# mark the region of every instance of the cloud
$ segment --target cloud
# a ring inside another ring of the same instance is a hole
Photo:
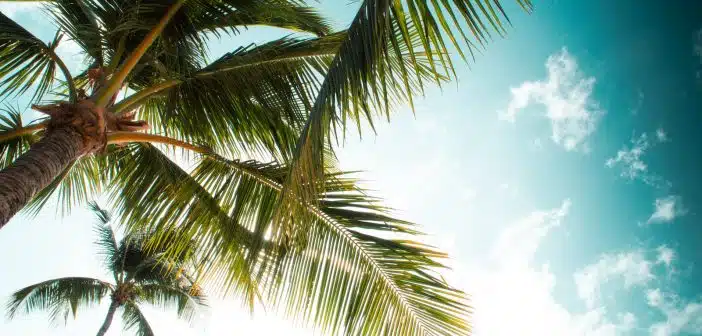
[[[646,224],[667,223],[672,221],[676,218],[685,214],[686,214],[687,210],[683,206],[681,197],[677,196],[668,196],[664,198],[660,198],[655,200],[654,205],[655,210],[648,220]]]
[[[563,224],[572,206],[570,199],[566,199],[559,206],[552,209],[534,211],[520,219],[516,220],[499,234],[492,247],[488,266],[472,270],[463,275],[465,288],[469,288],[474,309],[473,321],[474,327],[474,334],[478,336],[539,335],[609,336],[624,335],[635,329],[638,323],[636,318],[632,313],[626,312],[608,315],[605,307],[595,307],[584,312],[571,312],[558,302],[553,294],[557,279],[547,263],[540,264],[535,262],[534,257],[539,248],[550,232]]]
[[[577,335],[598,336],[613,336],[626,334],[634,330],[637,325],[637,319],[633,313],[627,312],[617,314],[617,322],[607,322],[606,317],[606,311],[603,307],[598,309],[589,311],[578,318],[579,325],[576,329],[581,332]]]
[[[652,271],[653,263],[647,259],[643,250],[630,251],[612,254],[604,254],[596,263],[589,265],[578,271],[574,274],[574,279],[576,284],[578,296],[585,301],[587,307],[592,308],[596,306],[600,300],[600,289],[603,284],[615,279],[623,279],[625,288],[629,288],[633,286],[646,284],[655,277]]]
[[[500,119],[511,122],[515,122],[517,113],[532,103],[540,104],[546,107],[545,117],[550,120],[552,131],[551,139],[556,143],[564,147],[567,151],[586,150],[586,138],[594,132],[598,121],[604,113],[591,96],[595,82],[595,77],[587,77],[580,72],[576,60],[564,47],[559,53],[549,56],[545,64],[548,74],[546,79],[539,81],[528,81],[523,83],[518,87],[511,89],[512,98],[505,111],[500,112]]]
[[[615,156],[610,158],[605,161],[605,165],[610,168],[615,168],[620,169],[620,176],[630,180],[640,180],[652,186],[659,187],[665,183],[661,177],[650,173],[648,169],[648,165],[644,162],[642,158],[646,153],[654,144],[667,141],[667,136],[662,129],[658,129],[656,133],[656,142],[652,143],[646,133],[642,133],[639,137],[631,140],[631,147],[625,145],[619,150]]]
[[[652,290],[647,290],[646,293],[647,304],[652,307],[659,307],[661,304],[663,299],[661,290],[657,288]]]
[[[667,142],[669,139],[666,132],[663,128],[658,128],[656,131],[656,137],[659,142]]]
[[[621,176],[633,180],[647,173],[648,167],[646,163],[640,158],[643,156],[650,146],[647,135],[644,133],[638,138],[631,141],[632,147],[630,148],[625,146],[617,152],[616,156],[606,160],[606,166],[612,168],[616,166],[622,166]]]
[[[672,264],[676,257],[676,254],[674,250],[670,248],[665,245],[660,245],[656,250],[658,254],[656,261],[657,264],[662,264],[669,268],[670,268]]]
[[[662,292],[659,288],[646,291],[647,301],[648,305],[659,310],[665,316],[665,320],[652,324],[649,329],[650,334],[656,336],[665,336],[676,335],[681,333],[692,334],[702,334],[702,302],[695,301],[689,302],[682,300],[675,294]]]
[[[516,222],[502,231],[492,249],[491,257],[500,262],[520,266],[526,266],[531,260],[542,240],[548,233],[551,229],[560,225],[562,220],[568,213],[571,206],[571,201],[567,199],[562,202],[560,207],[546,211],[537,211],[533,212],[528,216]]]

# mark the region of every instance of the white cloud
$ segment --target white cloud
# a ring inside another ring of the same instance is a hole
[[[667,196],[667,197],[656,199],[654,203],[655,210],[646,223],[650,224],[661,223],[666,223],[670,222],[676,218],[683,215],[688,211],[683,207],[681,198],[678,196]]]
[[[567,199],[562,202],[561,207],[545,211],[536,211],[507,228],[502,231],[492,249],[491,257],[497,260],[501,263],[507,263],[511,265],[524,266],[531,261],[531,258],[538,248],[542,240],[552,228],[559,226],[563,218],[568,214],[571,204],[571,200]]]
[[[607,321],[605,315],[607,311],[603,308],[589,311],[578,318],[578,330],[580,331],[579,335],[596,336],[615,336],[629,333],[634,330],[637,324],[637,320],[634,314],[627,312],[617,314],[617,322],[615,323]]]
[[[476,198],[478,194],[478,191],[475,189],[470,187],[466,187],[462,194],[462,196],[463,200],[467,202],[473,202]]]
[[[666,131],[662,128],[658,128],[656,131],[656,137],[659,142],[667,142],[669,139]]]
[[[646,293],[647,304],[652,307],[658,307],[661,305],[663,298],[662,293],[660,289],[657,288],[652,290],[647,290]]]
[[[638,179],[646,183],[655,187],[659,187],[668,184],[660,176],[650,173],[647,165],[642,158],[651,147],[657,143],[665,142],[668,140],[667,135],[662,129],[658,129],[653,144],[649,139],[647,134],[643,133],[637,138],[631,139],[631,147],[625,145],[619,150],[615,156],[606,160],[605,165],[610,168],[616,168],[621,170],[620,176],[630,180]]]
[[[592,308],[596,306],[600,300],[600,290],[602,285],[614,279],[623,279],[625,288],[629,288],[636,285],[643,285],[655,278],[651,270],[653,263],[646,258],[644,251],[640,250],[610,254],[604,254],[596,263],[589,265],[578,271],[574,275],[578,296],[585,301],[587,307]]]
[[[587,148],[585,144],[587,137],[594,132],[598,121],[604,113],[591,96],[595,81],[595,77],[588,77],[581,73],[575,58],[564,48],[560,52],[550,56],[545,63],[548,73],[548,77],[540,81],[528,81],[523,83],[518,87],[511,89],[512,97],[506,110],[500,113],[500,119],[511,122],[515,122],[518,111],[524,109],[532,103],[540,104],[546,107],[546,116],[551,122],[552,133],[551,137],[554,142],[562,146],[569,151]]]
[[[556,300],[553,293],[557,281],[548,264],[535,264],[534,256],[541,244],[551,231],[561,225],[568,214],[571,206],[570,200],[566,199],[557,208],[535,211],[515,222],[501,232],[491,250],[491,257],[487,267],[474,270],[463,277],[465,287],[471,290],[472,305],[474,309],[473,323],[475,335],[481,336],[534,335],[615,336],[629,333],[636,328],[637,322],[636,317],[630,313],[614,314],[611,320],[604,307],[597,307],[581,313],[575,313],[568,310]]]
[[[665,265],[666,267],[670,268],[672,264],[676,257],[676,254],[674,250],[670,248],[665,245],[660,245],[656,250],[658,254],[657,258],[656,263]]]
[[[648,170],[648,165],[640,158],[643,156],[650,146],[647,135],[644,133],[639,138],[632,140],[632,148],[625,146],[617,152],[616,156],[606,160],[606,166],[612,168],[616,166],[621,166],[621,176],[632,180],[640,177],[646,174]]]
[[[692,334],[702,334],[702,302],[685,302],[676,295],[669,293],[664,293],[659,289],[656,289],[647,291],[647,303],[652,307],[659,309],[664,316],[666,320],[652,324],[649,329],[650,334],[656,336],[666,336],[677,335],[681,333]]]

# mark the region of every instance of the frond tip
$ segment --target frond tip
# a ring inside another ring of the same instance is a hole
[[[334,133],[346,131],[348,122],[360,129],[361,122],[367,122],[373,128],[375,119],[388,118],[395,105],[407,103],[413,108],[413,97],[424,92],[425,83],[441,83],[453,74],[454,68],[449,52],[453,45],[461,57],[468,59],[462,50],[466,49],[472,54],[476,46],[486,44],[493,34],[504,35],[505,29],[501,22],[508,18],[499,1],[467,0],[408,0],[402,1],[380,0],[366,0],[362,4],[347,33],[347,38],[341,45],[318,91],[307,122],[297,141],[296,149],[275,223],[291,235],[291,241],[304,238],[304,230],[295,229],[289,216],[292,212],[299,212],[297,197],[304,203],[315,203],[325,176],[324,148],[331,146]],[[523,8],[529,10],[531,5],[530,0],[516,0]],[[460,43],[459,34],[465,42]]]
[[[15,317],[19,313],[29,313],[41,310],[48,310],[52,320],[67,319],[71,313],[74,317],[78,309],[83,306],[89,306],[98,303],[105,296],[112,291],[112,285],[96,279],[79,277],[69,277],[50,280],[35,284],[24,288],[12,294],[11,300],[7,304],[7,315],[10,319]]]
[[[446,255],[429,246],[411,239],[419,234],[414,224],[391,217],[377,199],[370,196],[345,174],[326,174],[323,193],[315,204],[301,204],[307,213],[304,217],[292,217],[297,221],[308,220],[305,249],[285,252],[274,246],[281,246],[285,236],[272,234],[270,239],[274,247],[261,249],[258,257],[259,263],[253,266],[263,292],[274,305],[285,307],[287,314],[315,323],[331,333],[341,332],[353,335],[381,335],[385,333],[407,335],[465,335],[470,329],[467,320],[469,310],[465,293],[449,286],[437,273],[443,267],[440,262]],[[282,196],[287,167],[262,163],[233,161],[214,156],[204,158],[193,174],[212,194],[221,195],[225,208],[236,209],[232,214],[244,221],[256,221],[250,224],[257,231],[265,228],[257,227],[273,218],[270,203]]]

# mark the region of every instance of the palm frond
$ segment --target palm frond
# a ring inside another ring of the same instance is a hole
[[[426,81],[439,83],[454,71],[446,44],[453,44],[462,56],[461,45],[455,37],[458,33],[464,37],[468,50],[472,52],[474,44],[464,32],[464,22],[479,45],[486,43],[492,32],[503,33],[502,20],[507,18],[499,1],[467,0],[407,0],[403,1],[379,0],[365,0],[347,31],[348,37],[341,46],[326,75],[316,98],[306,125],[298,140],[290,180],[286,182],[286,196],[281,204],[276,223],[291,223],[285,217],[297,212],[299,216],[306,213],[293,198],[300,197],[306,202],[313,202],[324,178],[323,150],[331,140],[331,134],[336,128],[346,129],[347,122],[359,123],[365,118],[372,127],[374,118],[389,118],[394,102],[408,102],[412,106],[413,96],[422,91]],[[530,9],[530,0],[515,0],[526,9]],[[305,232],[297,232],[295,237],[303,239]]]
[[[138,283],[155,283],[170,284],[178,282],[186,267],[194,261],[196,250],[197,242],[191,242],[187,248],[183,250],[178,254],[165,254],[167,247],[167,243],[161,244],[150,244],[150,238],[155,233],[147,231],[140,231],[133,229],[120,241],[118,249],[110,269],[122,273],[124,281],[132,281]],[[178,234],[176,233],[165,233],[172,235]]]
[[[120,277],[113,267],[116,261],[119,257],[119,249],[115,233],[109,223],[111,220],[111,215],[107,210],[100,208],[98,204],[94,201],[89,203],[89,208],[95,215],[98,221],[96,223],[93,230],[97,237],[95,243],[98,248],[98,254],[102,257],[104,266],[111,270],[116,282],[118,282]]]
[[[203,21],[213,16],[220,17],[230,14],[234,11],[227,4],[217,0],[195,0],[184,3],[172,16],[155,42],[138,61],[126,80],[131,85],[144,85],[153,84],[165,76],[174,74],[187,75],[203,65],[207,51],[205,37],[199,33],[197,27],[204,25]],[[105,52],[113,56],[121,54],[115,51],[122,50],[121,56],[132,55],[151,30],[158,25],[164,15],[177,1],[148,0],[136,2],[125,2],[117,0],[108,0],[98,1],[92,0],[86,2],[88,7],[101,27],[110,34],[105,34]],[[123,65],[123,60],[116,60],[119,65]],[[138,78],[147,81],[141,83]],[[158,69],[164,69],[165,73]]]
[[[329,174],[324,187],[324,192],[318,202],[304,204],[307,215],[290,219],[307,231],[305,246],[283,255],[272,249],[260,249],[262,262],[256,265],[257,281],[274,305],[285,307],[286,313],[314,323],[332,334],[342,331],[346,334],[378,335],[395,333],[410,335],[455,335],[468,333],[470,328],[466,321],[469,310],[464,293],[449,286],[437,273],[443,266],[438,260],[447,257],[442,252],[415,240],[419,233],[415,225],[392,217],[376,198],[371,197],[342,174]],[[236,209],[232,215],[252,225],[268,224],[272,220],[275,201],[281,198],[287,170],[284,166],[227,160],[216,156],[206,156],[192,174],[207,189],[217,196],[224,207],[230,206]],[[274,242],[283,245],[285,237],[273,231],[270,235]]]
[[[11,298],[7,305],[7,314],[8,318],[13,318],[19,313],[29,313],[44,310],[48,310],[52,319],[57,320],[62,318],[66,321],[70,313],[74,316],[79,308],[88,306],[101,302],[99,301],[113,290],[113,285],[93,278],[75,277],[65,277],[46,281],[26,287],[12,294]]]
[[[5,96],[24,93],[36,84],[36,90],[32,99],[41,99],[51,86],[54,80],[56,68],[60,68],[68,83],[73,83],[70,73],[60,58],[56,55],[54,51],[62,37],[58,32],[52,42],[48,45],[5,15],[0,12],[0,96]],[[72,90],[72,97],[75,97],[75,90]]]
[[[94,214],[98,220],[102,227],[107,226],[111,220],[111,216],[110,212],[105,209],[101,208],[95,201],[90,201],[88,207]],[[114,242],[114,234],[110,228],[110,233],[111,241]]]
[[[139,302],[145,302],[161,308],[176,308],[178,317],[190,322],[197,310],[206,306],[206,300],[200,291],[192,291],[187,288],[183,288],[176,285],[168,285],[155,283],[153,284],[140,285],[136,300]]]
[[[122,307],[123,328],[125,331],[132,330],[136,336],[153,336],[154,334],[152,329],[147,320],[139,308],[137,304],[132,301],[127,301]]]
[[[49,11],[60,28],[64,32],[69,36],[71,40],[77,43],[86,54],[90,56],[92,62],[96,62],[99,66],[104,63],[103,59],[102,34],[93,14],[88,7],[85,0],[52,0],[49,5]]]
[[[164,134],[177,137],[190,142],[212,144],[218,151],[239,155],[242,151],[251,154],[286,158],[290,156],[305,118],[313,96],[319,85],[318,79],[324,72],[330,60],[346,36],[342,33],[313,39],[303,39],[287,37],[257,46],[242,47],[221,57],[187,78],[166,80],[138,92],[116,106],[118,112],[132,109],[147,101],[139,116],[148,121]]]
[[[24,125],[21,114],[18,110],[8,106],[5,110],[0,110],[0,170],[8,166],[22,154],[27,151],[32,143],[38,140],[37,135],[32,132],[28,132],[15,137],[26,125]]]
[[[314,8],[301,6],[286,1],[274,0],[270,1],[253,1],[252,3],[236,8],[238,9],[226,17],[214,18],[207,26],[200,28],[204,31],[210,31],[215,32],[220,29],[225,29],[237,34],[241,27],[255,26],[259,25],[277,27],[296,31],[312,33],[318,36],[322,36],[330,34],[332,30],[330,23],[324,18],[318,14]]]
[[[163,257],[167,259],[177,256],[194,247],[199,251],[194,257],[203,262],[200,268],[226,270],[235,286],[223,290],[232,290],[250,303],[256,292],[245,257],[245,249],[263,244],[263,233],[249,231],[230,217],[226,211],[219,206],[215,198],[203,188],[186,172],[157,149],[150,145],[134,144],[123,148],[113,180],[112,195],[114,206],[121,214],[122,222],[126,224],[128,231],[142,231],[151,232],[149,245],[166,247],[166,252]],[[202,237],[213,237],[213,239],[190,240],[197,232]],[[226,230],[228,234],[209,232],[213,229]],[[226,225],[212,226],[212,221],[218,221]],[[179,244],[171,244],[177,236]],[[229,240],[217,240],[220,236]],[[217,258],[207,258],[213,254]]]

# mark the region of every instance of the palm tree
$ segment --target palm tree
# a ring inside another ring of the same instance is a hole
[[[91,208],[99,220],[95,230],[98,236],[96,243],[100,249],[106,266],[114,278],[114,283],[86,277],[68,277],[49,280],[28,286],[14,293],[8,303],[8,317],[12,318],[19,313],[28,313],[41,310],[48,311],[53,319],[63,318],[67,319],[70,313],[75,318],[78,309],[96,304],[106,297],[110,298],[110,305],[104,321],[97,333],[98,336],[104,335],[108,329],[117,310],[121,310],[125,330],[134,329],[139,336],[153,335],[153,332],[140,307],[146,303],[166,308],[176,308],[179,318],[190,319],[197,308],[206,304],[200,288],[189,281],[179,265],[187,259],[185,257],[166,264],[163,259],[156,257],[155,250],[144,250],[144,235],[129,235],[117,243],[114,232],[109,225],[110,214],[91,202]]]
[[[371,335],[386,333],[414,335],[463,334],[471,330],[466,318],[470,311],[464,293],[448,285],[438,272],[445,254],[417,241],[418,227],[396,218],[349,175],[335,169],[332,140],[345,134],[346,127],[389,117],[395,105],[412,102],[428,83],[441,83],[454,73],[449,51],[453,48],[466,60],[495,34],[504,35],[506,14],[498,0],[364,0],[347,30],[334,33],[325,19],[301,0],[54,0],[46,6],[60,30],[48,44],[2,14],[0,19],[0,96],[34,92],[35,109],[49,117],[25,123],[18,111],[7,111],[0,124],[0,229],[18,210],[38,211],[53,194],[65,210],[105,190],[130,229],[151,231],[150,244],[166,243],[164,255],[176,256],[195,242],[201,252],[197,278],[238,295],[251,304],[256,298],[331,332]],[[207,41],[225,34],[235,36],[248,26],[267,25],[300,32],[264,44],[238,47],[214,61],[208,57]],[[89,67],[72,75],[54,50],[67,37],[82,47]],[[166,148],[180,148],[194,168],[184,169],[174,161],[180,156]],[[522,8],[531,9],[530,0],[515,0]],[[39,104],[51,92],[57,100]]]

